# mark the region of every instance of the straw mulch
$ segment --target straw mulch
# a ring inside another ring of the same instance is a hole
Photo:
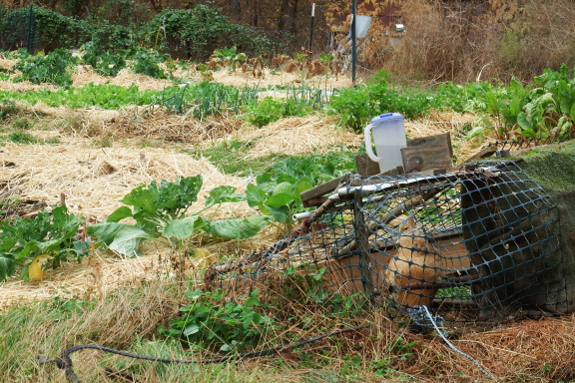
[[[472,125],[477,116],[469,113],[463,114],[452,112],[441,112],[432,110],[429,115],[413,120],[405,121],[405,128],[407,136],[411,139],[421,138],[446,133],[450,133],[453,147],[453,153],[458,164],[480,151],[482,146],[472,141],[468,141],[465,136],[461,131],[467,123]]]
[[[90,147],[88,142],[82,141],[76,144],[56,146],[39,145],[19,146],[7,143],[0,154],[0,182],[8,190],[19,189],[23,198],[44,201],[49,205],[60,203],[60,193],[65,193],[67,203],[71,211],[86,217],[93,216],[99,219],[104,218],[121,205],[119,200],[133,189],[141,184],[148,184],[153,180],[173,180],[178,176],[194,176],[200,173],[205,181],[200,196],[221,185],[230,185],[244,189],[245,181],[239,178],[225,175],[218,171],[216,167],[204,159],[196,160],[189,156],[170,149],[152,148],[132,148],[128,147],[98,148]],[[242,210],[238,205],[233,213],[237,215],[254,214],[247,206]]]
[[[141,74],[136,74],[129,68],[125,68],[120,71],[116,77],[108,77],[102,76],[96,73],[90,65],[77,65],[72,73],[73,86],[80,87],[89,83],[100,84],[104,84],[109,83],[113,85],[125,86],[136,85],[141,90],[163,90],[165,87],[173,85],[172,81],[165,79],[157,79]]]
[[[0,67],[6,70],[11,70],[13,66],[17,64],[19,61],[19,59],[6,59],[2,57],[0,57]]]
[[[58,87],[56,85],[48,84],[42,83],[44,84],[32,84],[31,82],[27,81],[22,82],[14,83],[10,81],[0,81],[0,90],[9,91],[15,92],[36,91],[47,88],[53,91],[57,91]]]
[[[262,128],[258,128],[251,126],[245,126],[241,129],[232,133],[230,137],[243,141],[253,141],[258,142],[251,148],[248,157],[261,157],[273,154],[297,155],[316,154],[325,154],[339,144],[357,148],[361,144],[362,138],[357,135],[342,128],[337,128],[333,117],[312,116],[310,117],[292,117],[281,119]]]
[[[310,117],[290,117],[281,119],[262,128],[257,128],[250,125],[246,125],[231,134],[232,138],[243,141],[253,141],[258,142],[250,149],[249,157],[262,157],[272,154],[298,155],[317,154],[325,154],[336,146],[342,144],[351,148],[359,148],[364,139],[363,134],[359,135],[337,125],[336,116],[312,116]],[[451,112],[442,112],[432,111],[430,115],[419,119],[405,121],[405,130],[410,139],[426,137],[444,133],[451,133],[454,153],[459,162],[480,151],[481,147],[465,139],[459,132],[465,124],[472,123],[476,116],[471,114],[462,114]]]
[[[349,77],[341,75],[337,77],[324,75],[307,78],[303,78],[301,74],[296,72],[288,73],[281,71],[273,74],[269,68],[264,68],[262,77],[254,77],[250,72],[246,73],[242,73],[240,69],[233,72],[223,69],[213,73],[213,80],[217,82],[237,87],[258,87],[262,88],[268,86],[274,86],[278,85],[283,86],[287,85],[296,87],[305,85],[311,87],[320,89],[331,90],[335,88],[344,88],[351,87],[353,84]]]
[[[113,133],[114,138],[132,138],[156,140],[161,140],[167,142],[177,142],[190,144],[210,141],[217,138],[220,138],[240,128],[242,123],[241,120],[225,117],[209,118],[203,121],[198,120],[189,116],[172,114],[164,110],[159,110],[153,113],[144,113],[135,109],[124,113],[120,116],[103,122],[105,126],[106,131]]]
[[[159,264],[158,250],[153,256],[129,259],[121,259],[103,255],[98,252],[81,263],[73,262],[64,263],[60,268],[53,270],[46,270],[44,277],[41,281],[34,281],[26,282],[21,280],[16,276],[10,278],[5,282],[0,284],[0,312],[14,303],[38,301],[57,296],[63,296],[69,298],[96,298],[101,300],[120,286],[131,284],[136,288],[147,279],[156,277],[167,266],[163,263]]]
[[[574,381],[575,375],[575,318],[571,316],[562,318],[550,318],[538,320],[525,320],[509,324],[494,330],[482,332],[465,332],[460,339],[451,340],[453,344],[461,351],[471,356],[500,382],[541,382]],[[440,377],[443,382],[469,382],[473,381],[486,382],[490,381],[470,360],[454,352],[439,338],[428,340],[412,335],[417,345],[417,360],[412,362],[412,366],[401,370],[409,374]],[[453,329],[453,324],[448,324],[448,328]]]

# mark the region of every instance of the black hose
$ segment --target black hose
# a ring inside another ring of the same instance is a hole
[[[73,369],[73,365],[70,356],[73,353],[85,349],[92,349],[137,359],[163,363],[196,364],[218,363],[233,359],[240,359],[266,356],[280,353],[285,350],[295,348],[332,336],[348,332],[356,331],[368,327],[368,325],[363,325],[345,329],[339,330],[317,336],[297,342],[263,350],[225,356],[214,358],[197,360],[184,360],[160,358],[137,354],[96,345],[88,344],[77,345],[69,347],[64,350],[59,358],[46,358],[38,356],[39,364],[55,363],[58,368],[65,370],[65,375],[69,383],[82,383]],[[115,373],[108,369],[107,369],[108,372]]]

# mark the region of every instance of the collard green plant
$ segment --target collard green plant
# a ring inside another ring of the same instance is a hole
[[[257,207],[263,214],[272,216],[278,222],[286,225],[286,232],[291,226],[292,220],[291,216],[296,212],[301,210],[303,206],[300,193],[312,187],[311,183],[306,179],[298,179],[286,174],[280,176],[274,179],[271,174],[267,173],[256,178],[257,185],[250,184],[247,186],[246,193],[247,200],[250,207]]]
[[[101,75],[115,77],[119,72],[121,70],[126,67],[126,62],[124,58],[128,52],[124,50],[118,50],[114,53],[99,51],[91,41],[84,46],[86,51],[82,57],[82,60],[87,64],[93,67],[96,72]]]
[[[262,127],[281,118],[291,116],[304,116],[310,114],[313,110],[309,102],[299,102],[291,98],[285,99],[283,98],[275,99],[271,97],[266,97],[265,99],[259,102],[243,106],[244,113],[241,118],[259,127]]]
[[[484,116],[479,118],[477,122],[478,126],[469,133],[470,138],[478,137],[480,139],[487,133],[493,131],[498,139],[505,139],[521,137],[532,138],[546,138],[552,135],[565,135],[573,129],[573,123],[575,116],[575,80],[570,77],[568,67],[564,64],[558,72],[546,69],[543,74],[534,78],[534,82],[538,87],[529,89],[515,79],[511,79],[510,86],[485,92],[484,98],[487,111],[491,116],[492,121]]]
[[[16,218],[11,221],[0,221],[0,282],[20,270],[22,279],[27,280],[31,277],[30,272],[31,265],[36,261],[35,273],[32,277],[41,278],[41,261],[47,260],[47,265],[56,268],[70,257],[78,259],[87,254],[89,243],[76,239],[78,229],[83,219],[67,212],[66,206],[53,207],[51,212],[45,209],[41,210],[35,218]],[[40,277],[35,276],[40,273]]]
[[[272,216],[275,221],[283,225],[286,231],[290,229],[293,223],[292,218],[293,214],[303,209],[303,203],[301,199],[301,193],[319,184],[340,176],[355,168],[354,160],[356,153],[341,150],[325,155],[316,155],[301,157],[294,157],[275,163],[269,171],[256,178],[256,184],[249,184],[246,189],[246,197],[250,207],[257,207],[264,214]]]
[[[163,79],[168,78],[164,71],[160,68],[158,64],[166,61],[168,56],[160,53],[154,50],[143,49],[139,49],[135,54],[133,58],[133,63],[132,68],[134,72],[147,75],[154,78]]]
[[[199,175],[194,177],[178,178],[172,182],[162,180],[159,185],[155,180],[148,185],[141,185],[134,189],[120,201],[127,205],[117,209],[104,221],[88,228],[89,234],[98,238],[99,241],[118,253],[129,256],[139,255],[137,251],[142,240],[163,238],[169,241],[173,246],[177,246],[178,241],[194,235],[205,233],[213,234],[219,237],[243,239],[255,235],[270,219],[265,216],[260,216],[212,221],[198,214],[186,216],[186,212],[196,200],[203,183],[202,177]],[[235,188],[228,186],[222,186],[212,190],[206,200],[204,210],[218,204],[228,202],[236,202],[244,200],[243,196],[235,192]],[[127,218],[131,218],[136,221],[135,225],[119,222]]]
[[[329,181],[355,169],[355,157],[358,153],[355,151],[349,151],[340,146],[339,150],[332,151],[324,155],[311,155],[299,157],[291,157],[273,164],[270,171],[272,178],[276,179],[281,175],[288,175],[296,179],[306,179],[313,186]]]
[[[72,64],[76,63],[77,59],[69,54],[66,50],[61,49],[57,49],[45,55],[42,53],[32,56],[23,57],[12,69],[22,71],[22,75],[15,78],[16,81],[29,81],[34,84],[47,83],[51,83],[62,86],[70,86],[72,83],[71,77],[68,71],[68,67]]]

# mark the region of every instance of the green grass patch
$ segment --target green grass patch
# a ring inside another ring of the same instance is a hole
[[[17,131],[8,134],[4,136],[0,136],[0,145],[4,145],[5,143],[10,142],[17,144],[24,145],[42,144],[51,145],[55,145],[60,143],[60,141],[57,137],[53,137],[46,139],[42,139],[35,136],[26,132]]]
[[[271,154],[273,155],[262,157],[254,157],[248,156],[250,149],[258,142],[254,140],[249,142],[232,139],[232,140],[220,142],[208,147],[196,150],[186,152],[196,159],[203,157],[207,158],[210,162],[217,165],[223,173],[240,177],[247,177],[264,173],[269,170],[274,162],[280,161],[288,158],[290,156]]]
[[[97,85],[90,83],[83,87],[71,88],[60,88],[56,91],[52,91],[47,88],[22,92],[0,91],[0,99],[11,100],[18,100],[33,105],[40,101],[52,107],[66,106],[72,108],[86,108],[95,106],[104,109],[114,110],[126,105],[149,105],[159,96],[161,92],[148,90],[139,90],[137,86],[133,85],[126,87],[108,84],[102,85]]]

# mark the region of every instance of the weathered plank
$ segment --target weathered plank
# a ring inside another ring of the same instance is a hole
[[[322,184],[305,191],[300,194],[304,207],[316,206],[321,203],[326,199],[318,198],[328,193],[332,192],[343,182],[348,179],[349,175],[347,174],[342,176],[341,176]]]
[[[362,154],[364,155],[359,155],[355,157],[356,165],[357,170],[360,175],[365,176],[375,175],[380,173],[379,165],[376,161],[371,160],[367,154]]]
[[[452,166],[452,160],[453,152],[451,144],[450,133],[443,134],[415,139],[407,141],[407,147],[401,149],[402,159],[406,173],[417,172],[436,169],[445,169]]]

